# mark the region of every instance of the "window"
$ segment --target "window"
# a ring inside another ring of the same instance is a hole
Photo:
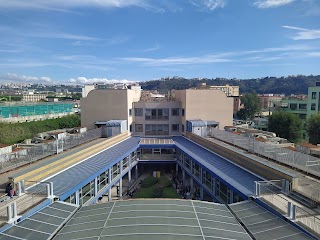
[[[172,111],[171,114],[173,116],[179,116],[179,108],[174,108],[170,110]]]
[[[143,109],[141,108],[135,108],[134,111],[135,116],[143,116]]]
[[[296,110],[297,108],[297,104],[295,103],[291,103],[290,106],[291,111],[292,110]]]
[[[311,105],[311,109],[313,112],[316,108],[316,105],[317,104],[313,103]]]
[[[183,108],[182,110],[182,116],[186,115],[185,114],[185,110]]]
[[[168,135],[169,133],[169,125],[167,124],[146,124],[145,127],[145,131],[146,129],[145,135]]]
[[[311,97],[312,99],[316,99],[316,94],[317,96],[316,92],[312,92]]]
[[[135,124],[135,132],[143,132],[143,124]]]
[[[307,104],[299,104],[299,109],[307,109]]]
[[[129,109],[129,116],[132,116],[132,109]]]
[[[147,120],[168,120],[169,118],[169,109],[165,108],[166,109],[146,109],[145,118]]]
[[[184,124],[182,124],[182,132],[184,132]]]
[[[172,124],[172,132],[179,132],[179,124]]]

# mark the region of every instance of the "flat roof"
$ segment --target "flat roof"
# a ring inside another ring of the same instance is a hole
[[[210,240],[214,239],[251,240],[253,235],[258,240],[280,239],[289,240],[308,240],[313,239],[302,231],[255,203],[251,201],[245,201],[227,206],[222,204],[190,200],[174,199],[135,199],[133,200],[123,200],[87,206],[78,208],[74,205],[63,203],[54,203],[46,207],[37,213],[6,230],[0,234],[0,239],[9,239],[44,240],[48,239],[61,240],[78,240],[82,239],[91,240],[139,240],[143,239],[166,240]]]

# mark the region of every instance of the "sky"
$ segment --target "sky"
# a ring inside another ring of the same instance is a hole
[[[179,76],[189,78],[232,78],[245,79],[271,76],[306,75],[320,75],[320,0],[47,0],[0,0],[0,83],[5,83],[84,84],[100,81],[113,82],[145,81],[170,76]]]

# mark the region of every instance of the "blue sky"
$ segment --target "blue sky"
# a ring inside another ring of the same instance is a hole
[[[10,82],[73,83],[83,84],[98,81],[142,81],[169,76],[198,77],[252,78],[270,76],[282,76],[302,74],[320,74],[320,0],[314,0],[49,0],[0,0],[0,83]]]

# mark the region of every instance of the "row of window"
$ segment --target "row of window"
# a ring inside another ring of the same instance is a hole
[[[296,110],[298,105],[298,104],[292,103],[290,105],[290,109],[292,110]],[[299,105],[299,109],[304,110],[308,109],[307,108],[307,104],[299,104]],[[311,107],[309,108],[313,111],[316,110],[316,103],[311,103]]]
[[[134,115],[137,116],[141,116],[145,115],[145,119],[148,120],[153,120],[155,119],[160,120],[165,119],[165,120],[169,119],[169,108],[157,108],[153,109],[147,108],[146,109],[140,108],[135,108],[134,111]],[[171,111],[171,116],[180,116],[180,109],[178,108],[172,108]],[[184,116],[184,109],[181,109],[181,115]],[[130,116],[131,114],[131,108],[130,110]]]
[[[169,133],[169,124],[145,124],[145,134],[148,135],[168,135]],[[135,132],[144,132],[143,125],[144,124],[135,124]],[[171,132],[179,132],[179,124],[171,124]]]

